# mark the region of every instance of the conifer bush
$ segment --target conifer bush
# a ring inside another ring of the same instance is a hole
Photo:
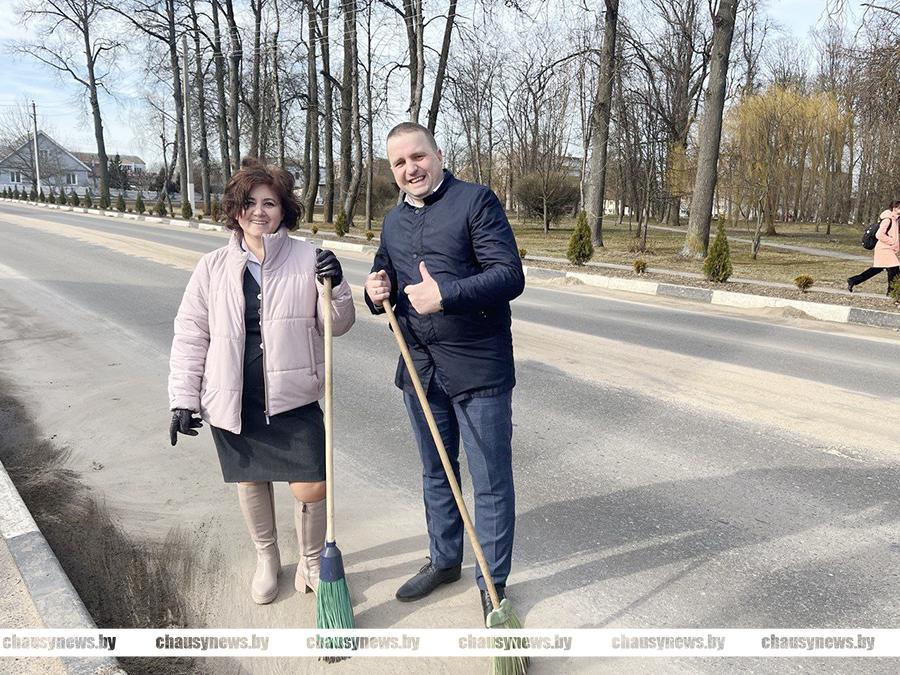
[[[221,204],[218,196],[213,198],[211,205],[211,214],[210,214],[212,222],[217,223],[220,221],[221,211]]]
[[[91,208],[94,206],[92,197],[90,189],[87,189],[81,201],[81,206],[85,208]]]
[[[703,265],[703,271],[705,276],[708,281],[719,283],[725,283],[732,274],[732,266],[730,258],[730,252],[724,225],[724,220],[718,222],[715,239],[709,249],[708,253]]]
[[[68,201],[69,205],[76,208],[79,204],[79,198],[74,188],[72,188],[69,196]]]
[[[126,204],[123,195],[120,193],[118,196],[116,204],[116,208],[120,213],[124,213],[126,209]]]
[[[591,233],[587,223],[586,213],[582,210],[578,216],[575,228],[569,242],[567,257],[572,264],[580,266],[589,260],[593,256],[594,250],[591,240]]]
[[[146,206],[143,199],[142,192],[138,192],[135,204],[135,211],[139,214],[144,214],[146,210]]]
[[[33,202],[37,202],[38,200],[38,196],[37,191],[35,187],[32,187],[30,192],[29,193],[29,201]]]
[[[165,202],[162,196],[160,198],[157,202],[154,210],[157,216],[161,217],[165,217],[167,214],[167,210]]]
[[[338,213],[336,220],[335,218],[334,226],[335,232],[338,237],[343,237],[349,230],[346,220],[345,215],[342,209]]]
[[[181,217],[186,220],[190,220],[193,215],[193,210],[191,204],[187,201],[183,201],[181,208]]]
[[[802,293],[806,293],[809,288],[811,288],[814,283],[814,278],[806,274],[802,274],[797,276],[794,280],[794,282],[797,287]]]
[[[47,199],[43,191],[43,189],[41,189],[38,194],[38,201],[42,203],[46,203]]]
[[[633,269],[636,274],[641,275],[645,274],[648,266],[646,261],[640,258],[633,261]]]

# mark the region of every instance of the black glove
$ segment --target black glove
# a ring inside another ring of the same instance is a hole
[[[332,286],[335,287],[340,284],[343,278],[341,265],[338,259],[332,251],[316,248],[316,262],[315,271],[318,282],[323,282],[325,277],[330,277],[332,280]]]
[[[177,442],[177,432],[187,435],[192,436],[198,436],[196,429],[202,427],[202,420],[198,417],[194,417],[195,413],[193,411],[185,409],[174,409],[172,412],[172,417],[170,425],[170,437],[171,445],[175,446]]]

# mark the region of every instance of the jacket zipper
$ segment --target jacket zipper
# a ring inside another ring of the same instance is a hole
[[[264,266],[267,256],[265,248],[265,240],[262,238],[264,257],[260,267],[260,303],[259,318],[261,345],[263,361],[263,374],[264,394],[265,408],[264,412],[267,426],[270,424],[269,411],[269,403],[267,377],[266,358],[266,351],[263,330],[263,305],[265,297],[264,292],[264,285],[265,281]]]
[[[245,317],[244,338],[242,341],[242,353],[240,363],[241,366],[240,371],[240,392],[241,390],[239,411],[241,410],[243,405],[242,394],[243,396],[243,389],[244,371],[243,367],[246,349],[246,336],[247,332],[246,327],[246,299],[242,290],[240,294],[241,314]],[[247,262],[245,258],[244,264],[243,262],[241,273],[239,279],[243,285],[243,278],[247,268]]]

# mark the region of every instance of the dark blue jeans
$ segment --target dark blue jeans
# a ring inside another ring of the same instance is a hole
[[[465,449],[475,497],[474,513],[475,529],[495,584],[505,585],[510,571],[515,525],[515,497],[511,458],[512,420],[512,391],[497,396],[472,398],[454,404],[438,387],[432,385],[428,394],[428,399],[456,477],[460,481],[458,456],[460,437]],[[464,527],[424,414],[416,396],[403,393],[423,465],[423,491],[431,559],[435,567],[444,569],[462,562]],[[485,586],[480,567],[476,564],[476,583],[482,590]]]

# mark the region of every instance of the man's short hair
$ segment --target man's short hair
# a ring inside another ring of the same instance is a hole
[[[393,127],[387,135],[387,141],[394,137],[402,134],[419,132],[425,135],[432,149],[437,152],[439,149],[434,136],[430,130],[426,127],[414,122],[402,122]]]

